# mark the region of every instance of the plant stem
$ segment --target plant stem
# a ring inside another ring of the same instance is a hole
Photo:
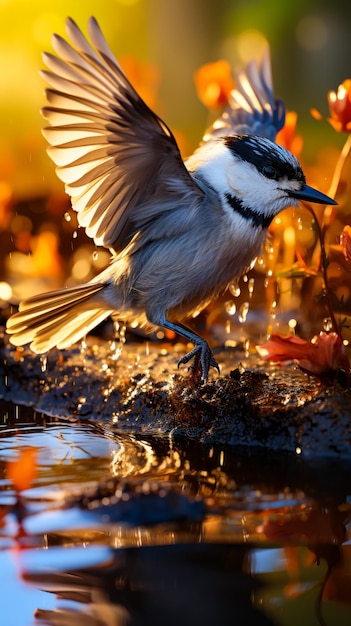
[[[306,207],[312,215],[316,226],[321,252],[321,267],[327,306],[333,328],[340,336],[340,329],[333,310],[331,294],[329,287],[327,268],[328,264],[327,256],[325,246],[325,236],[326,230],[333,207],[326,207],[323,216],[323,224],[321,227],[314,210],[309,204],[305,204]],[[347,159],[351,151],[351,132],[347,138],[341,151],[335,167],[331,184],[328,193],[329,196],[334,199],[337,193],[342,173]]]
[[[338,189],[342,172],[344,166],[351,149],[351,134],[349,134],[343,147],[341,151],[335,168],[331,184],[328,193],[329,196],[334,199]]]
[[[329,286],[327,270],[328,263],[326,251],[325,246],[325,235],[326,229],[321,227],[319,223],[318,219],[314,210],[311,206],[306,204],[306,207],[312,215],[316,226],[321,252],[321,267],[327,305],[329,316],[331,320],[333,328],[336,333],[340,335],[340,329],[338,324],[334,313],[333,308]],[[351,148],[351,141],[350,146]]]

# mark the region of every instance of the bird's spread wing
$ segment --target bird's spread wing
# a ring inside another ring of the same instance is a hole
[[[53,46],[58,57],[45,52],[44,60],[50,71],[44,70],[42,74],[51,87],[46,91],[48,104],[41,112],[51,125],[42,132],[51,146],[48,151],[57,168],[57,173],[72,201],[72,205],[78,214],[78,221],[97,244],[122,250],[142,225],[155,219],[162,211],[168,211],[189,195],[202,197],[202,192],[185,168],[176,142],[171,132],[158,116],[150,110],[131,85],[109,48],[95,19],[90,17],[88,27],[92,46],[72,19],[68,18],[66,28],[71,44],[57,35],[53,35]]]
[[[285,116],[284,102],[274,97],[269,49],[267,45],[259,67],[255,59],[249,63],[246,69],[241,71],[236,77],[236,88],[232,90],[227,107],[223,113],[207,131],[203,138],[204,143],[221,137],[238,133],[262,136],[274,141],[277,133],[284,126]]]

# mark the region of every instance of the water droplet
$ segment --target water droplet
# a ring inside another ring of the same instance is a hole
[[[240,296],[241,290],[239,286],[238,281],[239,280],[235,279],[229,284],[229,290],[231,294],[235,297],[236,297]]]
[[[272,255],[274,255],[274,247],[270,241],[268,240],[266,240],[266,242],[264,246],[264,248],[267,254]]]
[[[78,233],[76,229],[74,232],[73,230],[72,237],[74,239],[76,239],[78,237]]]
[[[325,332],[329,332],[333,330],[333,325],[332,321],[330,317],[325,317],[323,321],[323,328]]]
[[[246,339],[243,344],[243,346],[245,357],[247,357],[249,356],[250,340],[248,339]]]
[[[42,372],[46,372],[47,368],[47,355],[41,355],[40,358],[40,364],[41,370]]]
[[[99,256],[99,252],[98,251],[94,251],[92,255],[92,257],[93,261],[97,261]]]
[[[245,323],[249,309],[249,304],[248,302],[244,302],[241,306],[238,313],[238,318],[240,323]]]
[[[230,334],[231,330],[231,324],[230,320],[227,320],[225,324],[225,332],[228,334]]]
[[[277,312],[276,314],[277,301],[272,301],[271,305],[270,314],[271,319],[274,320],[276,318]]]
[[[87,347],[86,339],[84,338],[83,338],[80,343],[80,353],[84,355],[86,351]]]
[[[72,218],[69,212],[68,211],[64,214],[64,218],[66,222],[70,222]]]
[[[254,290],[255,279],[254,278],[250,278],[248,282],[248,287],[249,297],[252,297]]]
[[[295,334],[295,330],[297,325],[297,320],[293,318],[289,320],[288,325],[290,330],[293,335]]]
[[[226,302],[225,303],[225,310],[227,314],[231,316],[235,315],[236,311],[236,307],[235,303],[231,300]]]
[[[110,349],[112,353],[112,360],[117,361],[121,354],[123,349],[123,347],[126,341],[125,332],[126,334],[126,325],[115,320],[113,325],[114,329],[114,339],[110,343]]]

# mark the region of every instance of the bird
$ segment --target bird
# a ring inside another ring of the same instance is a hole
[[[80,225],[96,245],[110,249],[111,261],[107,268],[87,283],[33,296],[19,303],[18,311],[7,320],[7,330],[14,346],[27,345],[35,353],[44,354],[52,348],[65,349],[82,339],[101,322],[110,316],[127,323],[132,321],[149,328],[161,327],[174,331],[194,347],[178,361],[178,367],[189,363],[190,370],[204,381],[208,380],[210,368],[220,369],[208,342],[184,322],[201,310],[245,271],[259,254],[271,223],[278,213],[288,207],[297,207],[300,201],[333,205],[335,200],[307,184],[301,165],[293,154],[274,141],[278,132],[285,124],[285,104],[274,96],[269,46],[259,62],[254,59],[238,73],[225,110],[205,133],[199,145],[190,157],[183,160],[174,135],[165,122],[147,106],[130,82],[111,51],[95,17],[89,18],[87,37],[70,16],[66,21],[67,40],[54,33],[52,43],[55,54],[44,52],[43,57],[46,68],[40,73],[48,84],[46,91],[47,105],[41,111],[48,124],[42,131],[49,145],[48,154],[56,166],[57,176],[63,181]]]

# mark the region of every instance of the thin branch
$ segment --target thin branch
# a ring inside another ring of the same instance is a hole
[[[325,235],[326,229],[321,227],[319,223],[318,219],[314,210],[309,204],[305,204],[305,206],[310,213],[311,213],[314,220],[320,245],[321,253],[321,268],[324,285],[326,300],[329,316],[331,320],[333,329],[336,333],[340,335],[340,329],[335,316],[331,296],[331,291],[329,287],[328,273],[327,270],[328,264],[328,260],[326,251],[325,246]],[[351,142],[350,147],[351,149]]]
[[[343,169],[348,156],[351,150],[351,134],[349,134],[339,156],[334,172],[331,184],[328,193],[329,196],[334,199],[338,189]]]

